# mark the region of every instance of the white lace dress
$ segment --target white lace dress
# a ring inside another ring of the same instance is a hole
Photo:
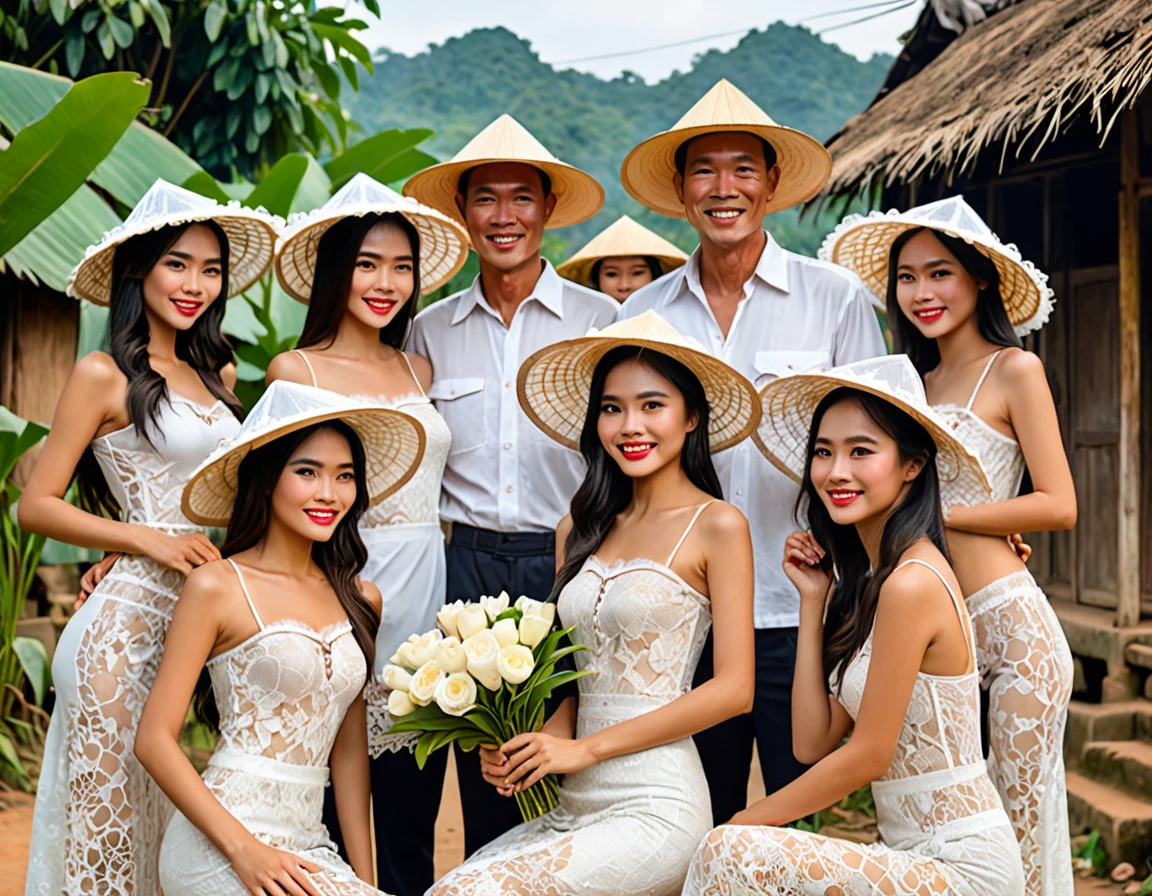
[[[494,840],[437,883],[429,893],[468,896],[523,894],[628,896],[632,894],[679,894],[693,850],[711,826],[709,793],[700,761],[691,737],[663,746],[605,760],[562,779],[559,808]],[[711,623],[710,602],[669,568],[687,532],[665,563],[639,558],[605,568],[593,555],[561,593],[557,611],[566,626],[576,625],[573,637],[591,649],[574,654],[578,668],[596,672],[581,679],[576,734],[579,738],[666,705],[688,691]]]
[[[889,771],[872,784],[880,836],[879,844],[859,844],[784,827],[720,826],[710,833],[697,850],[683,891],[684,896],[754,894],[777,896],[944,896],[1013,896],[1022,892],[1023,879],[1016,841],[981,754],[978,679],[976,671],[960,676],[940,676],[918,673]],[[872,634],[844,669],[839,700],[855,721],[858,715],[867,680],[872,648]],[[971,649],[971,636],[959,601],[941,576],[961,617]]]
[[[1050,602],[1030,573],[1024,569],[993,582],[964,598],[973,622],[982,687],[989,691],[989,771],[1019,838],[1028,896],[1072,896],[1074,885],[1069,855],[1069,832],[1063,749],[1064,733],[1073,681],[1073,664],[1069,646]],[[971,410],[977,394],[1000,352],[996,352],[987,364],[966,406],[948,404],[935,406],[967,447],[979,455],[992,487],[992,502],[1008,500],[1018,495],[1026,463],[1019,443],[991,427]],[[984,504],[984,498],[967,495],[942,481],[941,490],[943,506]]]
[[[52,666],[56,696],[37,793],[25,893],[29,896],[59,896],[63,894],[156,894],[158,844],[173,807],[132,754],[136,727],[159,664],[162,646],[184,576],[144,556],[122,556],[65,628],[55,652]],[[240,424],[222,401],[206,409],[169,390],[170,402],[162,402],[151,445],[132,425],[93,440],[92,448],[126,522],[146,525],[174,535],[203,531],[180,514],[180,496],[189,475],[222,440],[235,434]]]
[[[220,736],[202,779],[222,805],[262,842],[288,851],[324,867],[310,879],[322,896],[374,896],[380,892],[358,879],[336,851],[321,820],[324,789],[328,781],[328,755],[349,706],[361,692],[367,676],[366,662],[346,620],[318,631],[296,620],[280,620],[266,625],[255,607],[239,569],[233,564],[259,631],[237,646],[211,659],[207,664],[220,717]],[[160,876],[164,896],[246,896],[246,891],[226,857],[178,811],[173,815],[160,847]]]

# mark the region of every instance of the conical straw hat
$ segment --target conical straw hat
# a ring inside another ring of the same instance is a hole
[[[559,228],[584,221],[599,211],[604,201],[604,190],[592,176],[557,159],[517,121],[505,113],[479,133],[451,160],[420,171],[407,180],[403,192],[463,223],[455,202],[460,175],[467,170],[481,165],[500,162],[521,162],[545,171],[551,179],[553,191],[557,197],[555,210],[546,227]]]
[[[901,212],[894,210],[885,213],[874,211],[867,215],[849,215],[826,237],[819,251],[819,257],[853,270],[883,305],[888,290],[889,258],[893,243],[903,233],[915,228],[930,228],[964,240],[993,261],[1000,275],[1000,293],[1009,320],[1020,337],[1041,328],[1048,320],[1055,303],[1053,290],[1048,286],[1048,277],[1023,257],[1015,244],[1003,242],[961,196],[953,196]]]
[[[455,221],[411,198],[402,196],[364,173],[358,173],[322,206],[312,211],[291,216],[276,246],[275,272],[282,288],[293,298],[306,304],[310,301],[320,239],[336,222],[348,217],[392,213],[403,215],[416,229],[420,237],[419,262],[421,292],[426,294],[440,287],[454,276],[466,261],[469,243],[465,230]]]
[[[598,288],[598,284],[591,283],[591,272],[597,261],[610,257],[643,256],[655,257],[660,263],[664,274],[687,263],[688,256],[676,246],[625,215],[600,233],[568,260],[555,269],[561,276],[578,283]]]
[[[85,299],[98,305],[109,305],[111,298],[113,260],[116,248],[133,237],[168,226],[211,220],[221,227],[229,240],[228,298],[243,292],[265,273],[271,263],[276,237],[283,220],[260,209],[245,208],[235,201],[222,205],[210,198],[158,179],[137,204],[123,223],[104,234],[102,240],[86,250],[85,258],[71,271],[65,289],[69,296]]]
[[[991,492],[986,474],[977,455],[964,446],[944,419],[928,404],[921,379],[908,357],[902,354],[872,358],[824,371],[792,374],[771,381],[761,389],[762,416],[754,441],[771,463],[796,482],[801,482],[806,464],[808,439],[815,409],[828,394],[838,388],[847,387],[873,394],[900,408],[923,426],[937,446],[937,470],[941,482],[954,482],[964,495],[981,497],[984,502],[991,500]]]
[[[671,217],[685,218],[684,209],[673,186],[676,150],[687,140],[704,134],[735,131],[752,133],[765,139],[775,148],[781,173],[777,190],[766,206],[766,213],[776,212],[806,201],[817,195],[829,179],[832,168],[831,156],[819,141],[797,130],[779,125],[745,95],[725,79],[721,80],[687,112],[673,128],[644,141],[628,154],[621,168],[622,183],[631,196],[650,209]]]
[[[349,425],[360,437],[366,457],[366,481],[370,505],[374,505],[396,491],[410,479],[420,464],[425,448],[425,430],[416,418],[395,409],[362,403],[326,390],[284,381],[274,381],[257,402],[234,437],[222,440],[216,450],[193,472],[182,494],[182,513],[199,525],[226,526],[230,518],[238,487],[237,475],[242,461],[252,451],[282,436],[317,423],[337,419]]]
[[[591,329],[585,337],[559,342],[534,353],[520,367],[517,383],[520,404],[533,423],[551,438],[572,449],[579,450],[580,435],[588,412],[591,383],[596,366],[607,352],[621,346],[639,346],[668,356],[687,366],[702,383],[709,405],[709,443],[711,451],[716,452],[740,443],[755,430],[760,414],[760,404],[754,385],[733,368],[711,355],[695,340],[684,336],[652,310],[641,315],[616,322],[603,330]]]

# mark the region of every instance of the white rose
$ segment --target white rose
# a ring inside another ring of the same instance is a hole
[[[527,612],[527,607],[534,605],[538,605],[541,603],[525,596],[527,595],[521,595],[514,604],[515,608],[522,612]]]
[[[416,704],[412,702],[409,694],[404,691],[399,690],[395,690],[390,693],[388,700],[388,712],[395,718],[399,718],[412,712],[416,709]]]
[[[501,647],[496,656],[496,666],[500,677],[511,684],[516,685],[523,683],[532,673],[534,665],[532,651],[527,647],[517,644]]]
[[[435,693],[435,700],[440,709],[450,715],[459,717],[464,715],[475,707],[477,692],[476,682],[466,672],[457,672],[443,677],[438,684]]]
[[[459,638],[459,634],[456,623],[456,618],[460,611],[464,606],[463,600],[458,600],[453,603],[444,605],[437,614],[437,622],[446,635]]]
[[[419,668],[434,659],[438,652],[444,636],[440,629],[432,629],[419,637],[412,647],[412,657],[415,663],[414,668]]]
[[[413,652],[413,644],[410,642],[405,642],[398,647],[394,655],[390,658],[389,662],[394,665],[410,670],[418,668],[420,664],[415,662],[415,658]]]
[[[497,691],[501,685],[501,679],[496,667],[496,656],[500,647],[491,630],[484,628],[463,641],[463,648],[467,658],[467,671],[488,690]]]
[[[433,661],[429,661],[421,666],[412,677],[408,692],[412,701],[424,707],[433,701],[436,687],[445,674],[443,670]]]
[[[499,645],[501,647],[516,643],[518,639],[517,626],[515,620],[511,618],[506,618],[495,623],[491,630]]]
[[[456,623],[459,637],[465,641],[477,632],[488,627],[488,621],[486,612],[480,605],[469,602],[463,607],[456,616]]]
[[[467,657],[463,649],[462,644],[458,638],[450,636],[443,639],[440,643],[438,652],[435,658],[436,663],[448,674],[463,673],[467,664]]]
[[[508,609],[510,599],[507,593],[502,591],[498,597],[482,596],[480,600],[480,605],[484,609],[490,621],[495,622],[499,615]]]
[[[393,664],[386,666],[383,672],[382,679],[384,685],[393,691],[398,691],[407,692],[410,687],[412,677],[405,669]]]
[[[540,616],[525,614],[520,621],[518,632],[519,641],[530,648],[535,648],[550,632],[552,628],[551,622]]]

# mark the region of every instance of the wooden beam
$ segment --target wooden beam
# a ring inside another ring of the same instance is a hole
[[[1141,406],[1140,353],[1140,273],[1139,124],[1135,110],[1122,112],[1121,133],[1121,190],[1119,200],[1119,269],[1120,433],[1119,456],[1118,598],[1116,621],[1118,627],[1133,626],[1139,621],[1141,588],[1140,517],[1141,496],[1140,479],[1140,410]]]

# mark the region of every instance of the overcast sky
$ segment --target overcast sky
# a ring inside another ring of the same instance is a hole
[[[803,24],[815,31],[883,12],[877,18],[829,31],[822,37],[864,60],[876,52],[897,53],[897,37],[913,25],[924,0],[895,0],[886,6],[878,0],[772,0],[741,4],[710,0],[508,0],[496,5],[478,3],[473,0],[430,0],[424,3],[396,3],[392,0],[381,0],[382,20],[365,15],[372,29],[359,35],[369,47],[385,47],[411,56],[430,45],[478,28],[502,25],[529,41],[542,60],[612,78],[627,68],[651,82],[665,77],[676,69],[687,70],[694,56],[710,48],[727,49],[735,45],[743,33],[778,20]],[[739,33],[666,49],[592,61],[566,62],[574,59],[702,38],[728,32]],[[839,14],[811,18],[826,12]]]

